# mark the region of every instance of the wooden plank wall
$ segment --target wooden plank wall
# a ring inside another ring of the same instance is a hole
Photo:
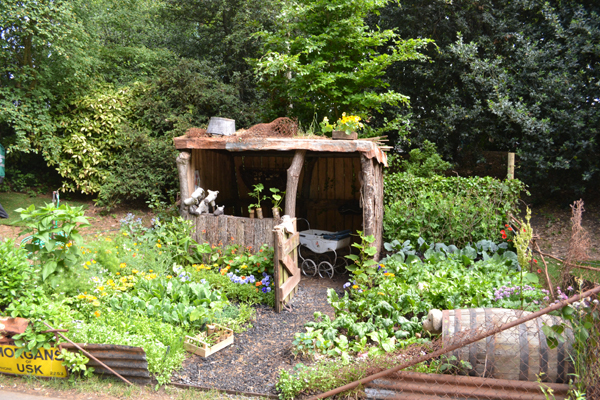
[[[256,251],[264,244],[274,247],[274,242],[273,229],[281,221],[270,218],[260,219],[254,219],[224,215],[216,216],[209,214],[205,214],[198,216],[191,215],[189,218],[195,222],[196,230],[192,237],[199,243],[207,243],[217,246],[224,246],[232,244],[239,244],[245,247],[251,246],[252,251]]]
[[[362,214],[356,215],[341,215],[337,209],[343,204],[349,201],[360,201],[360,187],[359,178],[361,169],[360,158],[356,157],[348,158],[335,158],[319,157],[315,165],[310,188],[310,195],[307,204],[307,218],[311,224],[311,228],[332,231],[347,229],[354,231],[362,229]],[[298,222],[300,229],[305,229],[302,222]]]
[[[340,158],[340,154],[318,153],[319,157],[312,158],[316,154],[309,152],[306,156],[316,161],[312,173],[308,198],[303,198],[301,189],[305,178],[306,163],[300,176],[298,204],[302,204],[303,208],[297,206],[297,217],[309,219],[312,228],[333,231],[348,229],[353,231],[362,230],[362,215],[341,215],[337,208],[349,201],[359,202],[360,197],[360,182],[361,166],[359,153],[352,153]],[[240,174],[244,169],[287,170],[292,162],[293,152],[282,152],[280,156],[267,156],[247,155],[219,150],[201,150],[193,149],[188,176],[188,183],[191,193],[195,188],[194,171],[198,169],[202,188],[220,191],[217,200],[218,205],[226,204],[225,215],[248,216],[247,206],[254,201],[248,194],[253,187],[247,187]],[[264,218],[272,218],[271,202],[267,200],[262,203]],[[304,222],[298,221],[299,230],[307,229]],[[265,182],[265,193],[269,194],[269,184]],[[269,228],[269,236],[273,235]],[[302,209],[304,213],[298,213]]]

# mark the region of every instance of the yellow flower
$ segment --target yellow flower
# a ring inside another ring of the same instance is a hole
[[[156,246],[156,247],[161,248],[162,247],[161,243],[157,243]]]
[[[173,277],[171,275],[167,275],[167,279],[171,279]]]
[[[89,268],[85,265],[84,264],[84,269],[88,270]]]
[[[77,296],[77,298],[82,299],[86,298],[86,296],[82,294],[81,294]]]
[[[91,265],[91,262],[90,261],[86,261],[86,263],[85,264],[89,266]]]
[[[381,292],[378,292],[379,295],[385,296],[385,293]]]
[[[123,236],[128,236],[128,233],[127,232],[123,232]]]
[[[100,291],[104,291],[104,286],[100,286],[96,288],[99,290]]]
[[[241,269],[246,269],[247,267],[247,265],[243,265],[242,264]]]
[[[101,295],[102,297],[107,296],[107,293],[106,292],[102,292]]]
[[[134,269],[132,271],[133,274],[137,274],[138,272],[138,270]]]
[[[120,268],[126,268],[126,263],[120,263]]]
[[[97,309],[94,313],[95,317],[99,317],[101,314],[102,313],[98,310]]]
[[[95,264],[97,262],[95,260],[91,260],[93,261],[91,262]]]
[[[149,270],[150,273],[154,272],[152,271],[154,270]]]
[[[116,275],[120,275],[120,272],[116,272]]]
[[[69,248],[72,246],[72,243],[70,242],[66,244],[66,247]]]
[[[353,285],[352,287],[353,289],[357,289],[360,287],[357,285]]]
[[[134,246],[137,246],[138,244],[139,243],[134,243]]]
[[[111,279],[110,278],[107,282],[107,284],[111,286],[115,286],[115,282]]]
[[[120,277],[120,282],[124,283],[127,282],[127,278],[126,277],[122,277],[121,279]]]

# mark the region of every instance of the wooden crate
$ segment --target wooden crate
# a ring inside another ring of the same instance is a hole
[[[184,348],[190,352],[205,358],[230,345],[234,342],[234,336],[232,330],[222,326],[215,324],[215,332],[221,332],[217,339],[217,343],[211,346],[198,337],[194,337],[186,336],[184,343]]]

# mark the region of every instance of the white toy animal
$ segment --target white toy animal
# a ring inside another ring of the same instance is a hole
[[[199,201],[203,200],[205,197],[205,192],[203,188],[199,187],[191,194],[191,197]]]
[[[224,205],[222,206],[217,206],[216,209],[213,214],[216,216],[219,216],[224,214]]]
[[[197,210],[199,214],[205,214],[209,213],[209,209],[208,204],[206,201],[207,200],[203,200],[199,205]]]
[[[197,204],[198,202],[197,198],[191,197],[186,199],[182,202],[187,206],[192,206]]]
[[[219,192],[220,191],[214,191],[208,190],[208,194],[204,199],[203,201],[206,202],[207,206],[209,203],[214,209],[215,205],[215,201]]]
[[[197,207],[193,205],[192,204],[189,208],[189,213],[193,215],[199,215],[199,212],[197,211]]]

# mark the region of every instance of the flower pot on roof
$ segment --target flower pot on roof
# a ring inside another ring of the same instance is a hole
[[[358,135],[357,131],[363,127],[360,116],[347,115],[344,111],[341,118],[338,119],[334,125],[331,125],[327,117],[324,118],[320,125],[324,133],[332,132],[332,139],[337,140],[353,140],[357,139]]]

